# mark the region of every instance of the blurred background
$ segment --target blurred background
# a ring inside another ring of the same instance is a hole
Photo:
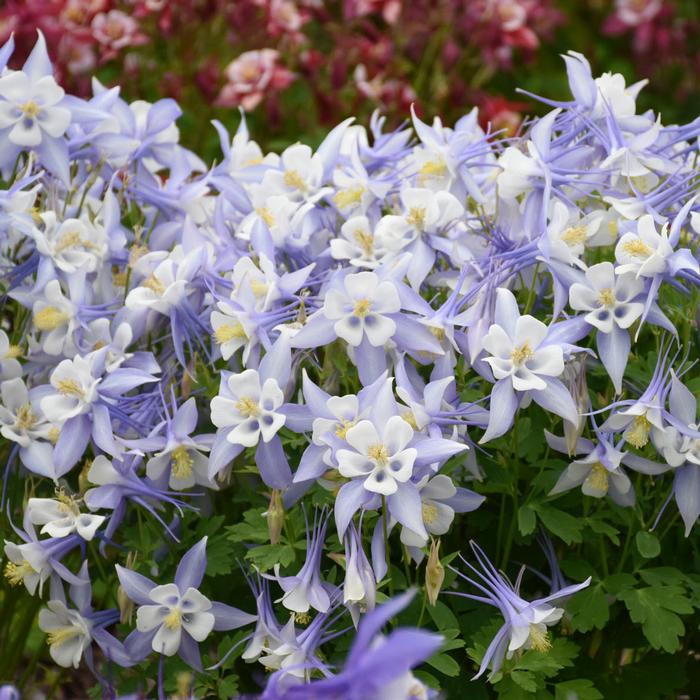
[[[270,150],[300,140],[315,144],[331,126],[350,114],[365,122],[374,109],[382,110],[393,128],[407,118],[411,103],[428,120],[438,114],[448,126],[476,104],[482,123],[515,132],[524,114],[541,112],[543,107],[515,93],[516,86],[554,98],[569,99],[564,67],[559,54],[571,49],[585,53],[597,74],[605,71],[622,72],[630,82],[647,77],[651,82],[640,100],[641,108],[654,106],[666,124],[691,120],[700,114],[700,92],[697,76],[700,65],[700,1],[687,0],[7,0],[0,6],[0,41],[14,33],[18,48],[14,60],[19,66],[33,44],[37,27],[44,32],[62,84],[69,90],[82,96],[91,95],[91,75],[109,86],[119,84],[126,100],[174,97],[185,111],[179,123],[183,142],[209,161],[218,155],[218,138],[208,122],[217,117],[232,131],[239,122],[238,107],[246,110],[253,137]]]

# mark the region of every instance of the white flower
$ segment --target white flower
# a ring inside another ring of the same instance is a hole
[[[97,387],[102,379],[93,377],[92,370],[94,356],[83,357],[76,355],[72,360],[66,359],[58,364],[50,376],[50,382],[56,392],[43,397],[40,402],[41,409],[50,421],[61,423],[75,416],[88,412],[92,403],[97,397]]]
[[[52,571],[45,549],[38,542],[30,542],[19,545],[5,540],[4,552],[8,560],[4,570],[5,578],[14,586],[23,583],[30,595],[34,595],[38,588],[41,596],[44,583]]]
[[[667,267],[667,260],[674,252],[668,238],[668,223],[664,224],[660,233],[657,232],[653,217],[649,214],[640,218],[637,223],[637,233],[628,232],[621,236],[615,248],[615,256],[619,265],[617,269],[618,274],[630,272],[635,273],[637,277],[652,277],[665,271]]]
[[[330,241],[330,249],[332,257],[337,260],[348,260],[350,264],[356,267],[371,269],[378,267],[382,259],[388,254],[381,238],[373,234],[371,225],[366,216],[356,216],[347,220],[341,227],[340,236]]]
[[[567,206],[557,200],[553,204],[552,217],[546,231],[549,256],[570,265],[582,266],[580,258],[584,251],[587,243],[599,229],[599,221],[592,217],[580,218],[573,216]]]
[[[397,482],[407,482],[413,473],[413,466],[417,453],[416,449],[406,447],[413,438],[413,429],[401,416],[392,416],[387,422],[380,437],[372,421],[363,420],[347,430],[345,438],[354,451],[342,449],[337,451],[338,468],[341,475],[349,478],[364,477],[364,486],[367,490],[384,495],[391,495],[397,491]]]
[[[492,324],[483,341],[483,348],[492,355],[484,359],[490,366],[497,381],[511,376],[513,388],[518,391],[543,390],[548,386],[542,376],[557,377],[564,371],[563,350],[559,345],[542,345],[548,333],[548,327],[537,319],[529,315],[518,317],[512,334],[497,324]]]
[[[498,160],[498,164],[502,169],[497,178],[498,196],[504,199],[514,199],[520,195],[529,192],[532,188],[532,179],[542,175],[542,170],[536,157],[536,151],[532,142],[528,141],[529,156],[522,152],[519,148],[512,146],[506,148]]]
[[[125,322],[120,323],[112,335],[111,320],[104,318],[99,318],[89,323],[83,334],[82,343],[92,352],[106,347],[107,349],[104,355],[105,370],[109,373],[117,369],[127,360],[133,357],[133,353],[127,352],[127,348],[131,345],[133,338],[133,331],[129,323]]]
[[[0,330],[0,381],[2,381],[20,377],[22,373],[22,368],[20,363],[16,358],[21,356],[21,349],[16,345],[12,345],[7,334],[2,330]]]
[[[72,334],[79,325],[76,306],[70,299],[63,294],[59,281],[54,279],[48,282],[44,290],[43,297],[36,300],[33,305],[33,326],[42,332],[41,343],[44,352],[50,355],[71,355],[77,352]]]
[[[251,447],[257,444],[261,437],[264,442],[269,442],[284,424],[286,419],[285,415],[276,411],[284,401],[283,392],[274,378],[268,378],[261,387],[259,374],[256,370],[251,369],[229,376],[226,384],[227,392],[214,398],[211,403],[211,421],[219,428],[232,428],[227,435],[227,439],[230,443]]]
[[[236,309],[225,302],[217,302],[217,310],[212,311],[210,318],[214,340],[219,346],[223,360],[228,360],[239,348],[245,348],[242,357],[242,363],[246,364],[251,350],[257,342],[253,325],[247,313]]]
[[[346,276],[343,282],[344,290],[331,289],[327,292],[324,302],[323,313],[328,319],[335,320],[334,328],[336,335],[353,346],[359,346],[365,335],[372,346],[383,346],[394,334],[396,330],[395,322],[383,314],[397,313],[402,306],[395,286],[389,281],[380,282],[378,276],[372,272],[361,272]]]
[[[188,271],[186,265],[179,265],[171,258],[165,258],[139,286],[130,291],[125,300],[126,309],[138,310],[151,309],[167,316],[171,309],[179,304],[187,294],[187,288],[189,280],[186,273]]]
[[[214,628],[215,618],[210,611],[212,604],[204,595],[194,588],[190,587],[181,595],[177,585],[171,583],[153,588],[148,595],[155,605],[141,605],[137,611],[137,629],[144,633],[157,629],[152,641],[152,650],[171,657],[179,650],[183,629],[197,642],[203,642]]]
[[[375,236],[381,240],[385,247],[393,252],[397,252],[425,233],[436,233],[464,215],[464,209],[454,195],[444,191],[436,192],[423,188],[405,188],[398,194],[403,215],[388,215],[381,218],[376,227]]]
[[[146,471],[148,477],[153,480],[159,479],[170,464],[169,488],[176,490],[183,490],[198,484],[214,489],[217,485],[208,478],[208,457],[198,450],[208,449],[186,437],[182,441],[171,441],[163,451],[157,453],[148,461]]]
[[[455,515],[455,510],[445,502],[457,494],[457,490],[449,476],[439,474],[429,479],[426,475],[417,486],[420,493],[422,517],[426,530],[430,535],[441,536],[448,532]],[[400,537],[401,541],[404,545],[421,548],[427,544],[427,539],[403,526]]]
[[[615,325],[626,330],[643,314],[644,303],[634,301],[643,291],[644,283],[632,273],[617,275],[611,262],[604,262],[589,267],[585,273],[587,284],[574,283],[569,290],[570,304],[573,309],[587,311],[585,320],[603,333],[611,333]]]
[[[64,602],[59,600],[51,600],[39,613],[39,626],[47,635],[47,640],[51,657],[56,663],[65,668],[73,667],[78,668],[82,655],[91,643],[91,622],[74,610],[68,609]]]
[[[74,499],[61,493],[57,499],[41,498],[30,498],[27,504],[27,512],[32,523],[36,525],[43,525],[40,533],[55,537],[65,537],[75,532],[87,541],[92,540],[97,530],[104,521],[106,516],[85,513],[81,513],[78,505]]]
[[[33,440],[48,437],[51,426],[47,423],[39,407],[30,399],[28,390],[22,379],[18,377],[4,382],[0,386],[0,395],[2,399],[0,406],[0,434],[7,439],[17,443],[22,447],[28,447]]]
[[[52,76],[44,76],[35,81],[22,71],[13,71],[0,78],[0,129],[11,129],[6,137],[12,143],[21,147],[35,147],[41,144],[46,135],[53,138],[58,138],[64,134],[71,120],[70,110],[57,105],[63,100],[65,93]]]
[[[538,651],[546,651],[551,647],[547,627],[557,624],[564,613],[564,609],[546,605],[536,606],[528,605],[511,616],[510,638],[507,650],[507,658],[511,658],[515,652],[521,649],[534,649]]]
[[[102,262],[108,252],[107,237],[103,227],[96,223],[91,222],[86,218],[81,219],[69,218],[59,223],[55,212],[49,211],[41,214],[43,225],[42,229],[34,228],[31,234],[41,255],[51,258],[56,267],[66,273],[74,273],[80,270],[86,272],[94,272]]]

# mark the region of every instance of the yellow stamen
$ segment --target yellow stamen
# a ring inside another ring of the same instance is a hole
[[[355,242],[368,257],[374,253],[374,238],[369,232],[361,230],[353,232],[353,238]]]
[[[33,411],[31,405],[28,403],[20,407],[17,412],[14,427],[20,430],[25,430],[30,429],[35,425],[38,420],[37,416]]]
[[[295,170],[286,170],[284,176],[284,181],[287,186],[301,191],[306,191],[307,187],[305,182],[299,173]]]
[[[639,449],[643,448],[648,442],[651,424],[644,414],[635,417],[632,423],[623,434],[624,439],[635,447]]]
[[[6,564],[4,571],[5,576],[11,586],[16,586],[22,583],[27,576],[37,573],[35,569],[26,560],[22,560],[19,564],[9,561]]]
[[[249,282],[249,286],[251,290],[256,297],[262,297],[266,295],[270,286],[266,283],[255,279]]]
[[[59,503],[59,509],[62,513],[67,514],[78,515],[80,511],[78,504],[74,498],[69,494],[67,494],[62,488],[56,489],[56,499]]]
[[[616,301],[615,297],[614,290],[610,288],[605,289],[601,290],[598,296],[598,300],[600,304],[608,308],[615,306]]]
[[[597,491],[605,493],[608,491],[609,475],[608,471],[599,461],[593,464],[590,473],[586,480],[591,487]]]
[[[53,306],[48,306],[34,313],[33,320],[35,327],[41,331],[51,331],[65,324],[69,318],[68,314]]]
[[[275,224],[275,219],[272,213],[269,208],[265,207],[258,207],[255,211],[268,227],[268,228],[272,228]]]
[[[23,353],[22,352],[22,348],[18,345],[10,345],[6,354],[5,355],[5,359],[14,359],[22,357]]]
[[[359,300],[355,303],[353,311],[353,315],[360,318],[365,318],[371,310],[372,306],[372,303],[369,299],[365,298]]]
[[[239,413],[246,418],[259,415],[260,414],[260,410],[258,402],[251,398],[245,397],[236,402],[235,406]]]
[[[56,253],[60,253],[67,249],[75,248],[83,243],[80,232],[76,231],[72,231],[62,235],[60,239],[55,246],[54,251]]]
[[[133,267],[138,260],[150,251],[146,245],[135,244],[131,246],[129,253],[129,266]]]
[[[390,456],[386,447],[382,444],[378,444],[369,446],[367,454],[370,458],[376,461],[378,465],[384,465],[388,463]]]
[[[365,190],[365,188],[361,186],[338,191],[334,197],[334,200],[339,209],[343,209],[355,204],[360,203]]]
[[[425,524],[429,525],[435,522],[438,516],[438,510],[435,504],[431,502],[428,503],[424,502],[422,504],[422,516]]]
[[[428,329],[431,333],[437,340],[441,342],[445,339],[446,335],[445,329],[441,327],[433,326],[428,326]]]
[[[60,646],[78,636],[81,636],[82,632],[77,626],[65,626],[49,631],[47,634],[47,643],[51,646],[55,645]]]
[[[40,110],[39,105],[35,102],[29,99],[21,108],[21,110],[25,116],[25,117],[32,118],[36,117]]]
[[[646,259],[652,255],[654,251],[649,245],[638,239],[624,242],[622,247],[625,252],[634,257]]]
[[[83,398],[85,394],[84,390],[74,379],[58,380],[56,387],[60,394],[74,396],[78,398]]]
[[[193,459],[185,446],[181,445],[172,451],[171,460],[172,458],[172,473],[175,478],[182,480],[190,477],[192,473]]]
[[[585,243],[587,236],[587,231],[585,227],[581,226],[567,228],[561,236],[561,240],[571,247]]]
[[[513,349],[511,353],[511,360],[515,366],[519,366],[532,357],[534,353],[528,341],[527,341],[518,347]]]
[[[406,216],[406,220],[409,224],[417,229],[421,230],[425,227],[426,209],[423,207],[411,207],[408,216]]]
[[[162,296],[166,289],[162,282],[154,275],[150,275],[142,284],[142,286],[147,288],[154,292],[157,296]]]
[[[311,620],[311,616],[307,613],[302,613],[296,612],[298,613],[294,613],[294,618],[295,622],[301,625],[308,625]]]
[[[51,443],[55,445],[59,439],[60,433],[60,429],[56,427],[51,427],[48,432],[48,438]]]
[[[535,650],[542,652],[546,652],[550,650],[552,645],[549,637],[549,633],[545,630],[542,630],[538,625],[530,624],[529,631],[530,647]]]
[[[235,339],[247,339],[248,337],[240,322],[237,322],[233,325],[225,324],[216,329],[214,333],[214,339],[219,344],[223,344]]]
[[[170,611],[168,615],[164,618],[163,623],[167,629],[172,630],[176,630],[180,628],[182,620],[182,615],[181,611],[179,607],[175,607]]]
[[[411,410],[408,410],[402,413],[401,413],[400,417],[407,423],[415,430],[419,429],[418,428],[416,418],[414,414]]]
[[[429,160],[424,163],[419,170],[419,174],[425,177],[437,177],[442,176],[446,173],[447,167],[443,160]]]
[[[335,431],[336,436],[342,439],[346,439],[347,431],[355,425],[356,421],[350,421],[343,419],[340,420],[342,421],[337,424]]]

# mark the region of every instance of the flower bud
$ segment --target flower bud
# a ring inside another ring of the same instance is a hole
[[[267,519],[269,536],[271,544],[275,545],[280,542],[282,529],[284,524],[285,514],[284,508],[281,497],[281,491],[273,489],[271,495],[270,501],[268,509],[264,514]]]
[[[445,573],[444,568],[439,559],[439,552],[440,540],[431,539],[431,546],[426,567],[425,584],[427,596],[431,606],[435,606],[445,577]]]
[[[117,600],[120,613],[120,622],[123,624],[127,624],[131,625],[134,611],[134,602],[130,599],[120,584],[117,591]],[[125,564],[126,568],[133,569],[135,563],[136,557],[135,553],[129,551]]]

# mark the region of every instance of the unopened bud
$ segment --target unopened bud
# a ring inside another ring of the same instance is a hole
[[[431,539],[431,545],[426,568],[425,584],[427,596],[431,606],[435,606],[445,577],[445,573],[444,568],[439,559],[439,552],[440,540]]]
[[[78,485],[81,496],[90,488],[90,483],[88,478],[88,474],[92,465],[92,460],[87,459],[79,475],[78,480]]]
[[[264,514],[267,520],[268,526],[268,530],[271,544],[275,545],[280,542],[282,529],[284,524],[285,514],[284,508],[281,497],[281,491],[273,489],[271,495],[270,501],[268,509]]]
[[[569,456],[576,454],[576,446],[582,434],[586,424],[586,413],[588,409],[589,394],[586,379],[586,361],[585,357],[572,359],[565,368],[564,379],[575,402],[580,417],[576,424],[564,420],[564,435]]]
[[[174,696],[174,700],[188,700],[191,696],[190,692],[193,678],[191,673],[186,671],[176,674],[176,695]]]

